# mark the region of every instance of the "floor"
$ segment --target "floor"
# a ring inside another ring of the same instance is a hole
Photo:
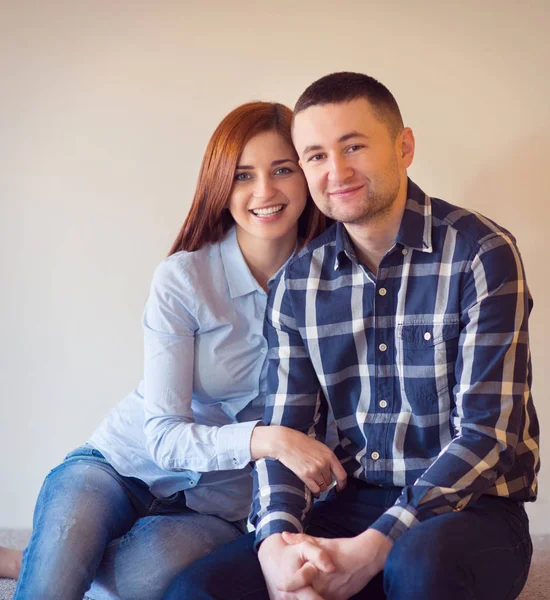
[[[550,535],[535,537],[533,541],[535,549],[529,578],[526,586],[519,598],[522,600],[550,600]],[[23,548],[28,540],[29,532],[13,530],[0,530],[0,545],[19,548]],[[0,600],[11,600],[15,589],[15,581],[0,578]]]

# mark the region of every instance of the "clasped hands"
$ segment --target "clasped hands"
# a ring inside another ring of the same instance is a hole
[[[314,537],[304,534],[285,533],[272,535],[263,541],[259,551],[259,559],[271,600],[346,600],[365,587],[372,578],[383,569],[388,555],[392,547],[392,542],[376,530],[368,530],[356,537],[331,539]]]

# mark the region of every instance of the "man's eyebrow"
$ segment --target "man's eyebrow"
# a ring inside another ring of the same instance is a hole
[[[297,162],[289,158],[285,158],[283,159],[279,159],[271,162],[271,166],[277,166],[283,164],[287,162],[293,162],[293,163]],[[236,168],[238,170],[254,170],[255,168],[254,166],[250,165],[237,165]]]
[[[351,139],[356,138],[368,139],[368,136],[357,131],[353,131],[351,132],[346,134],[340,137],[338,141],[340,143],[347,141]]]
[[[322,150],[322,146],[320,145],[309,145],[303,150],[302,155],[303,156],[313,151],[317,151]]]
[[[338,143],[342,143],[354,138],[368,139],[368,136],[357,131],[353,131],[343,135],[338,139]],[[316,152],[321,150],[324,148],[320,145],[316,144],[317,145],[309,145],[303,150],[302,155],[303,156],[311,152]]]

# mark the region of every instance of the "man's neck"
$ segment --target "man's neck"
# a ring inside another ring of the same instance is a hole
[[[365,223],[349,224],[344,224],[352,242],[359,261],[363,263],[376,275],[382,258],[393,245],[400,227],[406,203],[406,185],[388,210]]]
[[[288,259],[296,247],[296,235],[290,235],[283,239],[273,240],[263,240],[255,238],[253,241],[245,235],[240,236],[237,233],[237,238],[244,258],[253,276],[263,289],[267,291],[267,284],[269,280],[281,267]]]

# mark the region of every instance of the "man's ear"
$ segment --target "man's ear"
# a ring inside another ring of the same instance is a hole
[[[303,164],[301,160],[299,160],[298,163],[299,167],[303,170]]]
[[[411,165],[413,161],[415,149],[415,140],[414,135],[411,128],[407,127],[402,130],[399,136],[398,140],[399,148],[399,153],[405,169]]]

